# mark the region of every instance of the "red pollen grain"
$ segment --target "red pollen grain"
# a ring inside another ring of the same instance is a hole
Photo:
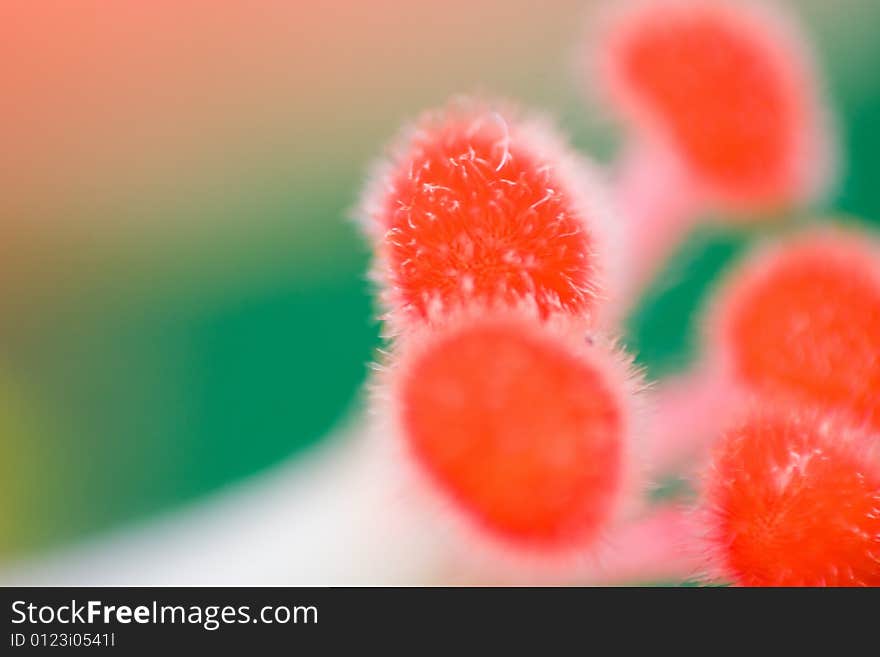
[[[706,506],[711,547],[724,576],[743,586],[880,586],[880,464],[876,438],[869,440],[818,416],[793,412],[786,414],[756,414],[726,434],[716,446],[713,463],[706,482]]]
[[[409,363],[400,392],[401,422],[406,441],[416,461],[448,499],[482,529],[511,544],[541,550],[564,549],[588,544],[609,521],[622,480],[624,405],[601,367],[550,334],[537,331],[534,325],[492,320],[466,325],[436,339]]]
[[[428,319],[435,313],[445,313],[475,301],[506,306],[527,302],[535,304],[542,317],[556,311],[578,313],[590,311],[598,288],[595,236],[588,230],[586,211],[576,198],[584,191],[574,187],[563,172],[564,164],[556,159],[558,144],[544,143],[534,127],[522,125],[511,115],[480,106],[455,107],[422,120],[400,151],[388,177],[382,199],[372,219],[384,235],[379,248],[384,271],[379,274],[391,286],[391,306],[403,308],[412,316]]]
[[[720,305],[719,348],[723,351],[736,378],[758,392],[785,396],[799,403],[850,412],[857,422],[867,422],[880,430],[880,259],[871,244],[852,236],[823,232],[802,237],[758,256],[733,277]]]
[[[696,180],[724,201],[752,208],[774,208],[791,203],[803,195],[805,143],[814,137],[814,102],[801,54],[773,22],[730,3],[671,0],[667,2],[643,3],[625,13],[612,29],[606,72],[613,99],[630,113],[641,129],[669,139]]]

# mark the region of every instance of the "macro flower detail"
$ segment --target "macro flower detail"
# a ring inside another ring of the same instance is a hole
[[[871,236],[854,230],[813,228],[754,249],[727,273],[710,300],[702,320],[704,357],[689,373],[664,381],[655,396],[657,411],[649,461],[661,471],[681,461],[717,435],[717,431],[754,397],[769,397],[787,403],[822,409],[847,418],[853,423],[880,429],[880,286],[880,252]]]
[[[35,585],[211,585],[220,601],[185,619],[205,640],[237,641],[225,631],[228,586],[240,587],[253,614],[231,632],[249,645],[279,640],[325,602],[255,608],[251,586],[359,586],[880,586],[880,0],[580,0],[576,2],[392,2],[102,3],[100,15],[71,3],[0,2],[5,47],[0,219],[0,585],[29,587],[13,606],[12,647],[49,643],[67,605],[28,603]],[[542,633],[548,646],[566,623],[585,629],[596,613],[564,596],[542,594],[540,610],[501,598],[492,609],[436,599],[445,609],[352,605],[349,617],[383,631],[415,621],[469,634],[491,616],[553,626]],[[695,618],[665,605],[617,614],[641,627],[667,613],[680,634]],[[154,634],[181,629],[175,618],[152,624]],[[345,620],[326,598],[333,631]]]
[[[611,220],[598,184],[587,167],[562,144],[545,123],[521,118],[515,110],[463,99],[422,117],[399,141],[393,156],[368,192],[362,213],[364,224],[377,243],[376,277],[383,286],[383,297],[393,319],[404,324],[434,319],[474,302],[503,307],[530,303],[543,318],[555,313],[584,314],[594,311],[598,298],[606,294],[608,238]]]
[[[627,138],[616,164],[615,199],[627,223],[628,297],[634,297],[647,285],[694,226],[710,217],[730,223],[762,223],[806,206],[822,197],[833,181],[836,170],[836,142],[807,41],[792,18],[756,2],[731,2],[727,0],[635,0],[610,4],[596,22],[585,47],[587,93],[598,98],[627,131]]]
[[[599,80],[615,108],[627,119],[643,139],[665,142],[676,154],[701,193],[724,205],[760,210],[789,204],[810,197],[823,174],[828,136],[814,77],[802,38],[788,19],[756,5],[713,0],[667,0],[659,2],[633,2],[617,8],[606,24],[606,38],[597,52]]]
[[[867,236],[839,231],[819,230],[808,232],[758,252],[731,273],[718,299],[713,304],[709,324],[710,347],[731,379],[756,393],[782,396],[804,404],[850,413],[855,422],[866,422],[880,430],[880,255],[880,251]]]
[[[795,409],[784,411],[757,411],[725,432],[715,448],[711,465],[705,476],[704,507],[707,534],[713,565],[721,579],[747,586],[880,586],[880,443],[875,436],[810,411]]]
[[[497,315],[464,320],[428,337],[401,358],[399,371],[395,372],[397,425],[411,456],[436,490],[477,528],[513,547],[552,552],[591,544],[613,517],[625,484],[632,415],[629,363],[617,353],[514,315]]]

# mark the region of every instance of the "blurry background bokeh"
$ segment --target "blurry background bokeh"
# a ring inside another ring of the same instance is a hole
[[[349,216],[370,164],[403,121],[459,92],[476,91],[512,97],[553,115],[578,147],[607,163],[615,151],[619,132],[605,117],[585,108],[576,77],[575,50],[591,1],[476,0],[343,2],[163,0],[37,2],[6,0],[0,8],[0,564],[132,525],[195,501],[307,452],[357,409],[379,334],[367,279],[368,253]],[[815,41],[841,139],[843,175],[824,212],[849,221],[880,221],[880,40],[880,4],[871,0],[791,2]],[[717,273],[755,234],[706,227],[690,237],[629,319],[626,340],[651,377],[666,375],[685,366],[693,343],[692,314]]]

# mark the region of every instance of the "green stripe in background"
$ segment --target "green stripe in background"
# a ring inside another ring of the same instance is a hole
[[[11,555],[46,547],[149,516],[259,472],[312,445],[329,433],[355,403],[378,339],[371,292],[365,278],[368,256],[354,225],[344,219],[345,211],[318,191],[319,199],[276,199],[251,226],[258,236],[228,236],[193,255],[121,268],[112,290],[104,282],[72,292],[25,326],[7,330],[3,340],[6,370],[14,381],[27,382],[31,417],[41,419],[40,430],[23,431],[17,418],[22,412],[0,397],[0,418],[6,439],[4,465],[19,476],[4,477],[0,553]],[[320,209],[299,226],[288,219],[304,206]],[[297,238],[300,230],[311,231],[307,238]]]

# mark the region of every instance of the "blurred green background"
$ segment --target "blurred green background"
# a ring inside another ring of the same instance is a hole
[[[0,113],[0,385],[0,558],[7,559],[121,526],[194,500],[297,455],[332,432],[355,408],[379,335],[365,273],[369,255],[349,216],[370,164],[403,121],[461,91],[507,95],[552,114],[578,147],[605,162],[612,162],[618,141],[616,127],[582,100],[573,59],[592,1],[561,0],[550,5],[525,1],[375,2],[134,2],[4,3],[0,9],[0,77],[7,102]],[[880,221],[880,169],[872,161],[880,149],[880,45],[871,32],[880,22],[880,4],[866,0],[788,2],[812,34],[838,123],[844,172],[831,200],[815,214]],[[684,367],[693,350],[692,317],[716,274],[755,234],[703,228],[690,238],[629,320],[627,342],[655,378]]]

